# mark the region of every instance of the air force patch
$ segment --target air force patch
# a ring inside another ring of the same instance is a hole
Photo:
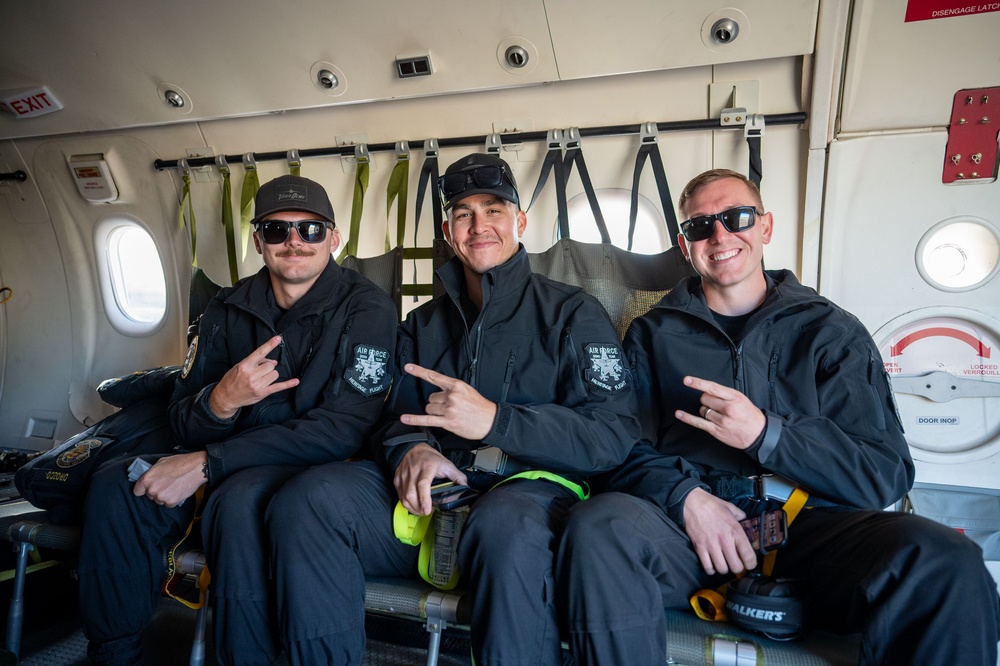
[[[187,377],[191,370],[195,361],[198,349],[199,342],[199,338],[197,335],[192,341],[189,347],[182,369],[181,377],[182,379]]]
[[[609,392],[616,393],[629,385],[629,374],[623,365],[621,348],[615,344],[608,344],[594,343],[587,345],[585,350],[590,363],[585,372],[585,381],[596,387]]]
[[[391,377],[387,370],[389,355],[385,348],[360,344],[354,347],[354,361],[353,365],[348,366],[345,372],[345,379],[347,383],[364,396],[371,396],[389,389]]]

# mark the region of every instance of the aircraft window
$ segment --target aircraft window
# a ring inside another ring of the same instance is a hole
[[[919,273],[930,285],[941,290],[955,292],[975,289],[995,276],[1000,268],[1000,231],[988,221],[972,217],[959,217],[942,221],[925,233],[918,244],[915,257]]]
[[[146,229],[133,221],[121,218],[105,221],[96,230],[96,243],[105,311],[113,326],[122,333],[129,335],[144,335],[152,333],[163,320],[166,313],[166,285],[163,268],[153,239]]]
[[[663,217],[658,209],[651,201],[640,194],[638,199],[636,225],[633,241],[632,251],[644,254],[656,254],[664,251],[671,246]],[[596,189],[596,195],[614,245],[626,249],[628,245],[628,227],[631,191],[623,189]],[[588,199],[584,192],[567,201],[567,208],[571,238],[588,243],[600,243],[601,240]],[[554,225],[554,240],[558,233],[558,219]]]

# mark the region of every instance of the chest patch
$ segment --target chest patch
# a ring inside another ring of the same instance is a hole
[[[622,360],[622,353],[620,347],[615,344],[592,343],[588,345],[585,350],[590,363],[585,372],[585,381],[593,386],[612,393],[618,392],[629,385],[629,379]]]
[[[377,394],[388,389],[390,382],[390,376],[387,371],[387,366],[389,355],[386,349],[370,345],[360,344],[355,346],[353,363],[346,368],[345,379],[350,386],[363,395],[368,396]]]

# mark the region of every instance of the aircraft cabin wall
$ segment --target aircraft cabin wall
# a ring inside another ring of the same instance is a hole
[[[709,118],[711,84],[754,81],[760,92],[737,102],[760,114],[782,114],[803,111],[804,58],[793,55],[760,60],[569,80],[538,85],[293,110],[247,117],[212,119],[74,134],[17,137],[0,142],[0,167],[27,172],[28,182],[0,184],[0,279],[15,293],[2,308],[3,392],[0,396],[0,446],[42,450],[111,412],[93,390],[102,379],[145,368],[183,361],[191,258],[187,229],[179,228],[177,218],[183,185],[179,169],[155,170],[153,160],[338,146],[347,141],[373,143],[483,135],[508,130],[533,131]],[[105,313],[108,292],[101,288],[99,229],[108,218],[125,218],[145,228],[153,238],[167,278],[167,315],[154,331],[138,337],[118,330]],[[764,197],[784,232],[768,250],[768,262],[797,268],[806,134],[799,125],[769,127],[764,142]],[[661,133],[659,141],[674,199],[691,176],[714,165],[746,170],[748,153],[740,130]],[[221,177],[214,167],[192,169],[191,198],[197,224],[197,263],[217,284],[230,284],[221,212]],[[638,135],[584,138],[583,150],[595,187],[629,193]],[[373,153],[358,255],[382,253],[387,221],[385,189],[395,158],[391,152]],[[300,173],[324,184],[332,197],[340,230],[347,237],[354,185],[354,165],[348,157],[303,158]],[[67,163],[82,156],[104,156],[120,194],[113,203],[89,203],[77,192]],[[556,207],[551,185],[530,211],[524,243],[531,252],[547,248],[556,238]],[[502,155],[512,164],[523,196],[531,196],[544,155],[544,145],[537,141],[505,146]],[[650,209],[662,225],[655,182],[647,165],[639,188]],[[258,162],[261,182],[289,171],[289,164],[283,160]],[[412,151],[408,201],[413,210],[422,151]],[[252,274],[262,265],[251,243],[238,268],[241,276]],[[231,204],[238,213],[243,167],[234,163]],[[616,213],[605,212],[618,238],[627,226],[627,208]],[[424,206],[418,244],[431,244],[431,213]],[[441,166],[480,146],[443,148]],[[570,199],[583,191],[576,174],[567,188]],[[593,222],[573,226],[573,235],[584,239]],[[656,227],[655,241],[663,249],[672,242]],[[406,246],[412,246],[412,212],[408,214]],[[430,281],[430,266],[420,266],[420,280]]]

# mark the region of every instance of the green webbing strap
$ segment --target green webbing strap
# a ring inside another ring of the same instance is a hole
[[[493,489],[500,485],[516,479],[543,480],[550,481],[566,488],[573,492],[582,501],[588,499],[590,495],[589,485],[584,482],[579,484],[569,480],[564,477],[548,471],[542,470],[527,470],[513,475],[501,481],[493,486]]]
[[[368,188],[370,169],[370,160],[366,144],[355,145],[356,167],[356,174],[353,197],[351,218],[348,241],[337,259],[338,263],[348,256],[357,256],[358,239],[365,195]]]
[[[639,181],[646,158],[649,158],[657,187],[662,210],[666,224],[671,245],[676,245],[679,232],[679,227],[657,142],[658,132],[656,123],[648,122],[641,125],[640,138],[640,146],[637,153],[634,169],[632,186],[627,249],[631,251],[633,243],[633,237],[636,223],[639,191]]]
[[[288,151],[287,152],[287,160],[289,167],[289,174],[296,176],[301,176],[301,161],[298,150],[293,149]]]
[[[241,220],[240,231],[242,254],[241,258],[245,260],[251,231],[251,221],[254,215],[254,201],[259,185],[259,178],[255,160],[252,153],[248,153],[243,159],[245,171],[241,194]]]
[[[396,214],[397,221],[396,236],[396,246],[402,246],[405,232],[409,165],[410,161],[409,149],[406,141],[401,141],[396,143],[396,162],[389,178],[386,195],[387,224],[386,228],[385,253],[391,249],[391,245],[388,222],[393,201],[397,201]]]
[[[231,171],[224,156],[216,156],[216,164],[223,177],[221,208],[221,220],[225,231],[227,250],[231,280],[231,284],[235,284],[239,278],[239,270],[236,251],[234,232],[234,219],[232,207],[232,196]]]
[[[192,266],[197,268],[196,239],[196,223],[191,194],[191,186],[190,171],[186,160],[181,160],[182,175],[184,186],[178,215],[179,229],[183,232],[185,221],[185,211],[190,224],[190,234],[192,261]]]

